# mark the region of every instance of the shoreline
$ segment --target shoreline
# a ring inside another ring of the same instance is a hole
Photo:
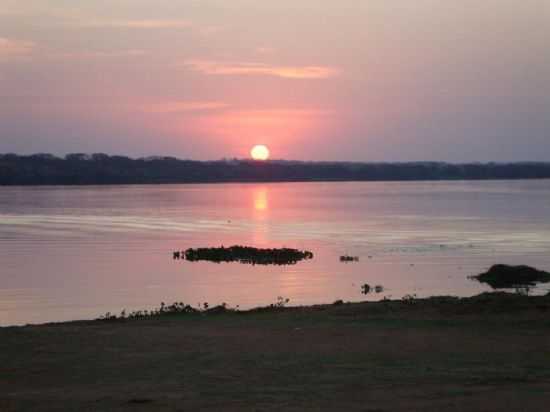
[[[448,315],[475,315],[477,310],[483,309],[483,312],[511,314],[515,311],[519,313],[536,309],[541,310],[550,310],[550,291],[544,294],[532,295],[525,295],[514,292],[501,290],[480,293],[469,297],[461,297],[450,295],[442,295],[426,297],[417,297],[413,295],[406,295],[399,299],[385,299],[374,301],[349,301],[337,300],[332,303],[323,303],[307,305],[292,305],[282,301],[268,305],[242,309],[238,306],[232,307],[223,304],[210,307],[206,309],[194,307],[180,303],[188,309],[173,311],[169,308],[181,304],[177,302],[166,306],[165,312],[161,312],[161,305],[157,308],[129,312],[122,318],[119,313],[110,312],[91,319],[79,319],[17,325],[0,326],[0,330],[14,328],[30,328],[47,326],[111,324],[146,321],[161,321],[167,319],[183,319],[190,317],[205,319],[224,315],[245,317],[250,315],[261,314],[321,314],[325,312],[337,311],[341,308],[379,313],[390,311],[403,314],[413,313],[419,309],[429,308],[436,311],[441,311]]]
[[[193,317],[205,319],[222,315],[237,316],[245,317],[251,315],[263,313],[276,315],[282,313],[290,314],[297,313],[301,314],[330,312],[339,308],[345,308],[352,310],[383,312],[388,309],[401,312],[402,314],[411,313],[420,308],[430,308],[436,310],[443,310],[450,314],[469,314],[474,315],[476,309],[490,310],[495,313],[508,313],[513,310],[526,311],[534,310],[531,305],[547,304],[550,312],[550,291],[545,293],[526,295],[510,291],[496,290],[465,297],[450,295],[441,295],[426,297],[416,297],[416,295],[406,295],[399,299],[383,299],[375,301],[344,301],[339,299],[332,303],[322,303],[306,305],[293,305],[284,300],[264,306],[258,306],[246,309],[240,309],[238,305],[232,307],[224,304],[212,306],[206,309],[201,307],[194,307],[177,302],[164,306],[165,310],[161,312],[162,305],[156,308],[137,310],[126,313],[123,318],[120,314],[125,310],[118,312],[109,312],[90,319],[80,319],[0,326],[0,330],[5,329],[18,329],[52,326],[77,325],[114,324],[128,322],[153,321],[161,321],[165,319],[179,319]],[[516,305],[508,307],[500,306],[504,303]],[[174,311],[174,305],[183,305]],[[453,307],[457,312],[453,313]]]
[[[27,326],[0,328],[0,410],[7,412],[78,410],[110,411],[241,410],[306,410],[417,411],[434,412],[443,410],[494,411],[546,411],[550,393],[550,296],[526,296],[497,292],[466,298],[443,297],[292,307],[266,307],[243,311],[218,311],[164,315],[138,319],[77,321]]]

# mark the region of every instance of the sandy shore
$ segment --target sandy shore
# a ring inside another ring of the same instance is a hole
[[[499,294],[486,294],[466,299],[445,298],[260,310],[237,313],[172,315],[140,320],[75,322],[0,329],[0,411],[134,411],[267,410],[456,411],[548,411],[550,403],[550,297],[529,297]]]

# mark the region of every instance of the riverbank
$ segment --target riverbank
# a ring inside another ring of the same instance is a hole
[[[448,411],[544,411],[550,400],[550,296],[532,297],[497,293],[462,299],[445,297],[290,308],[266,308],[240,312],[214,311],[207,313],[186,313],[131,320],[73,322],[35,326],[0,328],[0,411],[53,411],[82,410],[105,411],[246,410],[281,410]]]

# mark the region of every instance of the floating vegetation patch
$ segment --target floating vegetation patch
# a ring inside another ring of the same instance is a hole
[[[245,264],[260,265],[288,265],[295,264],[302,260],[313,259],[313,253],[309,251],[304,251],[288,248],[283,248],[263,249],[236,245],[238,246],[225,247],[188,249],[182,252],[174,252],[174,259],[185,259],[192,262],[201,261],[208,261],[217,263],[228,262],[237,262]]]
[[[342,255],[344,256],[340,256],[340,261],[345,263],[354,262],[358,262],[360,257],[356,256]]]
[[[384,287],[381,285],[377,285],[373,287],[366,283],[361,286],[361,288],[362,294],[366,295],[372,292],[379,293],[383,292],[384,291]]]
[[[508,288],[515,288],[529,286],[533,286],[539,283],[545,283],[550,282],[550,273],[531,267],[523,265],[517,266],[512,266],[501,264],[494,265],[486,272],[472,277],[480,282],[485,283],[495,289]]]

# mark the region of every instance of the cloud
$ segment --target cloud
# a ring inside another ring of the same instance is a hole
[[[254,62],[229,62],[229,63],[206,60],[189,60],[184,62],[184,66],[188,67],[195,71],[210,75],[256,75],[271,76],[290,79],[324,79],[336,76],[339,73],[337,69],[325,66],[276,66]]]
[[[215,35],[224,30],[223,26],[207,25],[199,25],[192,21],[184,19],[131,19],[119,20],[93,19],[82,17],[66,16],[66,23],[70,26],[78,28],[107,29],[124,29],[147,30],[178,29],[183,29],[190,30],[204,37],[208,37]]]
[[[156,103],[155,104],[144,106],[142,110],[153,113],[177,113],[181,112],[204,111],[218,110],[227,108],[231,105],[223,102],[213,101],[174,101],[170,102]]]
[[[141,106],[142,110],[152,113],[167,113],[190,112],[222,111],[224,116],[233,116],[241,118],[260,118],[264,119],[300,117],[311,117],[326,116],[334,113],[330,110],[324,109],[298,109],[294,108],[282,109],[243,109],[233,110],[231,104],[219,101],[169,101],[150,104]]]
[[[268,119],[281,118],[286,119],[294,117],[295,118],[314,117],[331,115],[333,111],[325,109],[293,109],[265,109],[243,110],[229,112],[234,115],[245,118],[261,118]]]
[[[324,131],[334,120],[333,111],[320,108],[314,108],[280,107],[278,108],[233,108],[216,112],[209,112],[195,116],[191,119],[181,119],[179,124],[182,130],[184,129],[190,133],[199,136],[220,136],[239,146],[243,145],[247,147],[253,143],[257,143],[259,139],[269,145],[276,143],[280,147],[293,146],[300,137],[316,135],[316,131]]]
[[[147,54],[147,52],[143,50],[120,50],[118,51],[86,51],[78,52],[60,53],[53,56],[53,57],[73,59],[95,59],[114,58],[133,57],[137,57],[142,56]]]
[[[145,19],[141,20],[93,20],[82,23],[83,26],[92,27],[122,28],[145,29],[154,29],[177,28],[190,28],[194,26],[194,24],[188,20],[176,19]]]
[[[17,40],[5,38],[0,37],[0,59],[7,58],[20,58],[29,57],[33,51],[35,47],[35,43],[27,41]]]

